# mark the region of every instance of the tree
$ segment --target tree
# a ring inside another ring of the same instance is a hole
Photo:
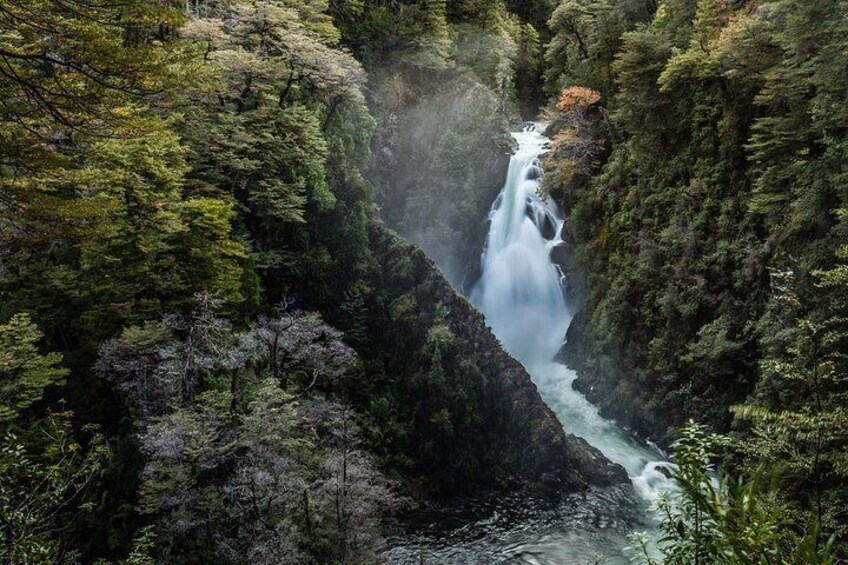
[[[577,86],[573,86],[562,90],[556,105],[557,109],[562,112],[584,112],[591,106],[598,103],[601,98],[600,93],[591,89]]]
[[[220,315],[225,303],[218,296],[200,292],[195,296],[194,308],[186,314],[171,314],[164,316],[162,322],[147,322],[143,327],[132,326],[124,330],[120,337],[102,343],[96,367],[100,376],[122,393],[130,406],[136,410],[142,424],[146,423],[150,418],[166,414],[178,407],[191,403],[196,395],[220,384],[216,379],[226,374],[233,390],[248,359],[248,352],[243,349],[229,321]]]
[[[399,35],[404,45],[402,59],[405,63],[425,70],[442,71],[452,66],[451,57],[452,46],[447,19],[447,0],[429,0],[425,2],[417,2],[404,5],[401,9],[400,26]]]
[[[0,15],[9,25],[0,47],[3,147],[0,166],[0,240],[3,244],[3,282],[11,308],[36,312],[47,334],[71,349],[91,349],[124,326],[184,304],[195,290],[221,291],[235,304],[253,293],[244,282],[245,247],[231,239],[232,206],[218,194],[190,194],[183,181],[187,168],[182,140],[172,131],[173,121],[160,115],[172,112],[176,87],[191,85],[200,78],[195,68],[201,54],[192,45],[175,37],[175,27],[185,21],[178,9],[142,0],[97,3],[45,0],[23,7],[17,2],[4,2]]]
[[[176,360],[177,366],[184,366],[178,359],[179,346],[170,328],[163,323],[147,322],[142,327],[134,326],[125,329],[119,337],[105,342],[99,347],[99,356],[96,367],[99,376],[108,382],[123,395],[127,404],[138,412],[137,417],[143,422],[149,418],[164,413],[180,399],[180,390],[185,388],[181,381],[172,378],[173,372],[166,369],[172,365],[172,360]]]
[[[115,322],[129,322],[156,316],[163,311],[190,304],[192,295],[199,291],[219,294],[234,306],[242,301],[242,273],[246,247],[232,239],[231,221],[234,215],[231,203],[219,198],[197,195],[185,195],[183,191],[184,176],[187,171],[184,150],[175,134],[167,129],[152,128],[143,135],[114,142],[106,142],[93,148],[88,167],[82,173],[86,179],[74,182],[96,195],[96,205],[108,211],[103,221],[109,226],[95,240],[83,242],[80,260],[81,278],[79,290],[90,310],[82,316],[99,321],[109,316]]]
[[[782,528],[782,512],[774,482],[762,468],[749,476],[722,474],[717,480],[711,464],[722,446],[727,446],[727,438],[708,435],[704,427],[691,422],[681,431],[681,437],[674,444],[674,464],[665,470],[673,479],[678,490],[661,495],[656,505],[661,517],[662,536],[657,543],[658,557],[647,534],[638,534],[632,537],[633,561],[650,565],[664,563],[671,565],[708,564],[733,565],[752,565],[805,563],[827,565],[836,564],[831,544],[818,545],[815,541],[816,532],[794,535]]]
[[[515,70],[515,90],[519,99],[522,103],[523,115],[533,116],[545,101],[539,86],[543,81],[544,61],[540,35],[536,28],[530,23],[522,23],[518,34]]]
[[[119,337],[101,344],[97,366],[98,374],[118,390],[144,424],[179,407],[191,404],[196,395],[225,385],[232,397],[233,412],[242,405],[247,385],[253,387],[263,379],[266,372],[286,390],[291,383],[297,383],[301,395],[317,385],[322,391],[336,388],[336,381],[351,369],[356,359],[355,352],[343,342],[341,332],[323,322],[318,315],[289,309],[289,303],[283,303],[274,316],[261,316],[248,332],[237,333],[229,321],[220,315],[226,303],[216,296],[200,292],[195,298],[195,307],[187,314],[166,315],[162,321],[126,328]]]
[[[361,433],[354,421],[354,415],[348,407],[316,404],[306,409],[312,418],[317,418],[319,429],[324,432],[321,442],[326,454],[320,468],[320,479],[314,496],[317,500],[313,502],[325,515],[322,521],[330,541],[328,553],[331,562],[346,564],[370,563],[381,544],[381,519],[386,513],[396,509],[398,502],[390,487],[390,483],[377,471],[371,459],[363,450],[361,444]]]
[[[85,449],[74,440],[71,411],[48,412],[44,418],[35,409],[42,402],[46,390],[63,382],[68,370],[59,366],[61,356],[55,353],[41,354],[37,346],[43,336],[27,314],[17,314],[8,323],[0,325],[0,447],[0,560],[13,565],[56,563],[73,554],[65,545],[65,526],[76,517],[84,506],[82,497],[102,466],[107,451],[101,438],[90,425],[83,428],[88,444]]]
[[[89,342],[114,335],[122,326],[161,315],[163,311],[188,307],[194,291],[219,292],[236,306],[253,292],[243,281],[247,249],[232,238],[232,204],[214,196],[185,194],[186,153],[178,138],[161,119],[149,118],[143,131],[112,131],[117,137],[91,142],[81,163],[77,166],[52,171],[40,180],[36,192],[44,194],[17,216],[23,231],[5,230],[10,239],[7,258],[9,267],[2,277],[14,301],[39,313],[55,332],[57,325],[69,333],[80,333]]]
[[[517,14],[523,21],[531,25],[538,30],[545,30],[551,15],[557,4],[556,0],[506,0],[505,3],[510,12]]]
[[[5,32],[0,42],[0,111],[3,127],[3,141],[0,159],[5,167],[19,168],[21,172],[56,161],[56,150],[76,144],[75,136],[81,133],[101,130],[133,113],[133,109],[123,105],[133,98],[158,95],[182,79],[187,55],[184,44],[167,41],[184,18],[178,10],[166,4],[151,3],[145,0],[109,1],[94,4],[79,0],[37,0],[26,4],[5,0],[0,5],[0,21]]]
[[[773,272],[776,295],[775,302],[764,321],[766,354],[762,361],[762,375],[752,402],[733,408],[736,419],[750,427],[742,450],[749,459],[767,465],[779,465],[782,469],[781,490],[796,509],[787,517],[798,528],[807,526],[815,530],[815,548],[822,548],[828,535],[835,534],[842,540],[846,534],[844,502],[848,497],[844,485],[848,472],[845,465],[848,442],[848,411],[844,399],[848,378],[845,367],[845,345],[848,340],[845,313],[848,280],[844,263],[832,268],[816,272],[819,307],[808,311],[794,289],[796,284],[790,272]],[[848,250],[843,244],[838,257],[844,261]]]
[[[256,353],[256,360],[260,371],[267,365],[273,377],[279,380],[285,390],[289,378],[300,375],[306,377],[306,387],[310,388],[315,385],[319,378],[326,380],[325,385],[329,385],[347,371],[355,360],[355,352],[342,342],[342,333],[323,322],[317,314],[291,310],[284,303],[273,317],[262,316],[245,337],[246,342],[259,349]]]
[[[68,373],[67,369],[60,367],[61,355],[56,353],[41,354],[38,350],[38,345],[43,336],[28,314],[16,314],[5,324],[0,324],[0,425],[8,425],[25,411],[42,400],[46,388],[62,384]]]
[[[764,83],[755,100],[760,115],[754,121],[748,146],[755,174],[755,198],[751,205],[772,224],[803,241],[812,237],[819,237],[834,224],[833,210],[844,206],[845,160],[845,133],[848,129],[848,114],[845,110],[844,64],[837,54],[845,51],[847,27],[840,3],[831,0],[811,3],[794,0],[783,0],[762,16],[762,26],[768,33],[775,63],[767,67],[763,73]]]
[[[71,412],[50,413],[35,427],[45,445],[43,453],[35,453],[31,441],[23,441],[9,431],[0,441],[0,559],[11,565],[50,564],[74,558],[74,551],[68,548],[64,539],[66,526],[87,508],[82,498],[101,470],[107,451],[101,436],[95,435],[89,438],[88,447],[84,448],[72,439]]]
[[[193,104],[182,128],[190,147],[192,164],[191,185],[205,191],[213,186],[231,195],[240,206],[238,220],[245,235],[252,240],[253,256],[259,276],[292,280],[310,268],[327,269],[326,263],[312,266],[350,244],[326,250],[318,243],[333,236],[336,224],[340,231],[358,220],[367,186],[357,168],[368,150],[373,122],[365,107],[363,89],[366,76],[359,63],[338,45],[339,34],[323,12],[324,3],[275,1],[260,3],[239,2],[217,6],[186,26],[184,35],[207,46],[207,70],[217,78],[211,85],[202,85],[186,93]],[[338,197],[348,190],[355,201],[339,203]],[[320,217],[328,220],[317,229]]]
[[[548,25],[553,35],[546,49],[545,58],[547,65],[545,84],[546,91],[553,93],[576,84],[596,89],[606,95],[612,94],[615,77],[613,64],[622,44],[623,34],[635,27],[637,23],[648,21],[652,14],[646,2],[611,2],[607,0],[561,0],[551,14]]]
[[[0,184],[3,194],[0,211],[11,226],[4,226],[2,237],[33,237],[45,231],[43,225],[32,226],[28,220],[39,219],[39,211],[45,211],[42,221],[50,218],[52,209],[61,206],[65,209],[55,215],[71,223],[77,220],[84,209],[67,197],[67,186],[50,180],[77,166],[89,140],[143,128],[145,109],[139,101],[156,96],[163,97],[179,81],[187,78],[187,63],[191,54],[184,43],[168,41],[175,26],[183,20],[179,11],[143,0],[111,1],[94,4],[82,1],[39,0],[25,5],[11,0],[0,3],[0,16],[5,32],[0,40],[0,118],[3,142],[0,151]]]
[[[161,524],[153,532],[161,542],[153,553],[162,560],[215,557],[229,564],[248,560],[259,563],[300,563],[307,559],[325,563],[365,563],[372,560],[379,541],[380,519],[392,500],[386,481],[359,448],[359,433],[352,412],[314,395],[317,389],[332,390],[335,381],[350,368],[356,356],[341,340],[341,333],[321,321],[317,315],[290,310],[287,302],[271,317],[263,317],[246,332],[238,334],[229,322],[217,315],[223,305],[216,297],[200,294],[190,314],[166,316],[163,322],[130,328],[101,347],[98,371],[138,413],[139,443],[145,460],[140,489],[142,513]],[[285,390],[294,381],[301,386]]]
[[[297,402],[272,379],[261,382],[242,419],[232,419],[229,410],[230,400],[226,393],[210,392],[202,394],[193,405],[182,408],[153,424],[142,437],[142,448],[149,460],[143,472],[142,510],[163,520],[158,528],[160,539],[167,540],[159,553],[175,560],[181,555],[214,556],[223,562],[300,563],[309,560],[325,563],[372,563],[379,538],[379,518],[392,500],[385,481],[356,448],[354,424],[334,404],[320,400]]]

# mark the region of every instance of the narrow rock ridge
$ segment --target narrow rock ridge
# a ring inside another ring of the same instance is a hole
[[[503,349],[480,313],[452,287],[435,264],[421,250],[376,222],[369,231],[372,247],[380,262],[380,285],[393,300],[384,306],[387,318],[400,301],[414,302],[417,308],[409,320],[396,317],[385,330],[389,348],[398,351],[415,351],[414,342],[426,343],[429,329],[435,324],[447,327],[453,336],[452,344],[440,352],[446,384],[465,395],[464,405],[477,407],[477,421],[464,421],[469,414],[450,414],[456,432],[450,443],[444,445],[435,460],[417,462],[418,471],[425,475],[429,469],[453,470],[437,487],[439,495],[493,489],[527,489],[554,492],[565,492],[627,482],[628,478],[623,468],[611,462],[586,442],[566,432],[552,411],[544,402],[524,367]],[[409,361],[386,356],[387,369],[402,379]],[[413,414],[417,407],[402,407]],[[399,386],[418,386],[410,381]],[[426,382],[420,392],[426,396]],[[458,465],[459,460],[471,462]]]

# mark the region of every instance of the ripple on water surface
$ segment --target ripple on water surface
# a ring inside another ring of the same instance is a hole
[[[405,533],[388,541],[391,547],[385,554],[390,563],[401,565],[414,564],[462,565],[505,564],[572,565],[592,563],[601,556],[608,565],[629,563],[623,549],[632,531],[651,529],[652,525],[645,510],[647,503],[636,495],[630,486],[617,486],[570,495],[557,502],[518,495],[498,498],[473,500],[420,512],[404,525]]]

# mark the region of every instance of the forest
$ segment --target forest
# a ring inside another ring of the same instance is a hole
[[[393,552],[417,515],[433,507],[460,508],[466,500],[571,500],[633,489],[637,476],[563,414],[546,380],[512,349],[479,299],[496,224],[528,124],[537,123],[543,143],[526,170],[539,198],[518,206],[521,219],[535,220],[547,273],[555,273],[566,333],[551,336],[531,313],[523,321],[556,345],[556,364],[577,373],[568,389],[636,446],[654,445],[664,492],[636,504],[650,525],[624,523],[627,539],[609,555],[553,557],[543,563],[836,564],[848,559],[848,3],[844,0],[0,0],[0,562],[11,564],[291,564],[454,563],[413,535],[414,554],[405,561]],[[475,548],[475,563],[540,561],[495,561]],[[561,222],[533,219],[533,206]]]

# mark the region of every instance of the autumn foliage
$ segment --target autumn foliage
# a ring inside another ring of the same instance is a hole
[[[578,111],[585,110],[600,101],[601,96],[599,92],[589,88],[577,86],[573,86],[567,88],[562,91],[556,106],[558,110],[565,112],[568,111]]]

